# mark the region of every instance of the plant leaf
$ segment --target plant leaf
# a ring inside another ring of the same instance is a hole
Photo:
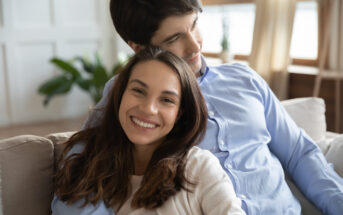
[[[81,75],[77,69],[70,63],[61,59],[57,58],[53,58],[52,60],[51,58],[51,62],[62,70],[63,72],[71,74],[73,77],[74,78],[80,77]]]
[[[89,91],[90,88],[92,83],[91,84],[91,80],[87,79],[78,78],[77,80],[76,78],[76,81],[79,87],[86,91]]]
[[[48,105],[49,101],[55,96],[61,94],[65,94],[70,91],[71,88],[73,84],[73,81],[67,78],[67,77],[63,75],[54,78],[46,82],[39,87],[38,92],[46,96],[44,100],[44,106]]]
[[[95,70],[94,71],[93,81],[94,85],[98,88],[100,87],[104,87],[105,83],[107,82],[109,78],[104,67],[100,66],[97,66]]]
[[[40,94],[44,94],[45,95],[49,94],[58,86],[63,84],[63,82],[68,81],[67,77],[65,75],[61,75],[56,77],[55,77],[47,81],[39,86],[38,91]]]
[[[124,62],[123,64],[123,62],[118,62],[120,63],[115,64],[113,68],[112,67],[111,76],[112,76],[116,75],[123,67]]]
[[[84,70],[88,73],[92,74],[95,69],[95,66],[87,60],[85,58],[79,57],[75,57],[75,61],[76,60],[80,61],[82,65]]]

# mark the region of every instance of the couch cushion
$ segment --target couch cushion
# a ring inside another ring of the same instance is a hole
[[[310,97],[304,98],[299,98],[287,100],[281,102],[285,108],[297,125],[306,131],[309,135],[315,142],[319,143],[325,139],[326,128],[325,109],[325,105],[324,100],[320,98]]]
[[[45,138],[31,135],[22,135],[0,141],[0,195],[2,210],[0,214],[11,215],[25,214],[28,215],[45,215],[50,214],[50,205],[53,195],[53,182],[52,178],[53,172],[53,145],[51,141]]]
[[[325,156],[328,162],[332,163],[334,166],[334,168],[338,174],[342,177],[343,177],[343,138],[343,134],[338,136],[335,139],[330,142],[330,146]]]
[[[62,153],[65,146],[65,144],[64,144],[68,139],[70,137],[76,132],[72,131],[71,132],[67,132],[53,133],[46,136],[47,139],[51,140],[54,145],[54,160],[56,165],[56,160],[58,159],[60,154]]]

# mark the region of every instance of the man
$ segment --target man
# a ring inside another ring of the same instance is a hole
[[[298,128],[288,115],[263,79],[249,68],[241,65],[223,65],[215,67],[208,67],[201,55],[202,39],[197,26],[198,12],[202,12],[199,0],[111,0],[110,6],[113,23],[117,31],[120,35],[135,52],[149,45],[155,45],[172,52],[186,61],[198,77],[199,84],[208,106],[208,125],[205,137],[201,143],[200,147],[211,151],[219,160],[222,166],[233,182],[237,196],[241,198],[242,208],[250,215],[261,214],[267,215],[292,214],[301,214],[301,206],[290,190],[285,180],[284,171],[288,173],[305,195],[312,202],[326,214],[343,214],[343,181],[327,163],[321,151],[304,131]],[[86,125],[88,127],[94,126],[102,115],[101,109],[92,113]],[[103,106],[106,102],[106,92],[113,84],[113,78],[107,85],[102,99],[97,107]]]

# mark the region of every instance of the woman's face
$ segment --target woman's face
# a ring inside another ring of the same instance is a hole
[[[181,99],[181,88],[178,76],[170,67],[161,62],[154,60],[151,60],[139,63],[133,67],[127,86],[123,94],[119,110],[119,120],[123,129],[130,141],[137,145],[150,145],[156,147],[162,142],[164,138],[172,129],[178,117]]]

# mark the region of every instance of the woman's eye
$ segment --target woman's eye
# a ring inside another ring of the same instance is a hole
[[[137,94],[142,94],[143,96],[144,92],[144,91],[138,88],[133,88],[132,91]]]
[[[167,98],[163,98],[162,101],[166,103],[175,104],[174,100]]]

